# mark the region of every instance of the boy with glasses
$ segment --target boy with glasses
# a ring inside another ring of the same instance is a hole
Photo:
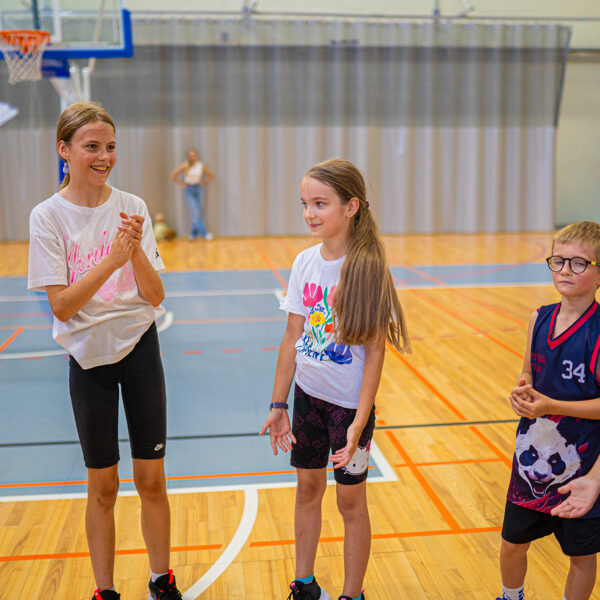
[[[516,446],[504,517],[500,558],[503,594],[501,600],[523,600],[528,551],[531,541],[554,533],[564,554],[571,558],[563,600],[588,600],[594,587],[596,572],[596,554],[600,549],[600,501],[596,500],[587,515],[577,518],[560,517],[560,504],[564,499],[565,485],[590,471],[600,454],[600,371],[598,365],[600,346],[600,307],[594,297],[600,285],[600,224],[584,221],[564,227],[554,236],[551,255],[547,260],[555,286],[561,297],[560,303],[541,307],[531,315],[523,369],[510,396],[512,408],[521,418],[517,429]],[[570,504],[580,504],[580,483],[576,495]]]

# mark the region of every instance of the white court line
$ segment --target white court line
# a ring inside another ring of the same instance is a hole
[[[240,295],[242,296],[247,295],[267,295],[277,293],[277,289],[258,289],[254,290],[219,290],[197,291],[168,292],[165,298],[176,298],[199,297],[206,297]]]
[[[401,291],[413,289],[453,289],[457,288],[461,289],[465,288],[469,289],[490,288],[521,287],[537,287],[552,286],[552,282],[543,283],[541,282],[524,282],[513,282],[493,283],[489,282],[485,283],[446,284],[437,284],[433,283],[427,284],[420,284],[396,285],[394,288]]]
[[[196,598],[216,581],[220,575],[224,572],[240,552],[247,540],[251,532],[256,519],[258,508],[258,496],[257,489],[245,489],[245,500],[244,509],[240,523],[236,532],[229,544],[217,561],[213,564],[203,576],[183,594],[183,600],[193,600]]]
[[[277,298],[280,303],[284,300],[285,296],[285,294],[284,290],[280,289],[276,289],[278,290],[274,290],[273,292]]]
[[[263,490],[296,487],[295,477],[293,481],[275,482],[262,482],[254,484],[238,484],[211,486],[202,486],[171,488],[167,489],[168,494],[210,493],[252,490]],[[370,454],[382,475],[368,476],[367,483],[377,483],[398,481],[395,472],[374,441],[372,440]],[[19,502],[43,500],[79,499],[88,497],[85,492],[74,492],[72,493],[42,494],[16,495],[12,496],[0,496],[0,502]],[[136,490],[124,490],[118,492],[118,497],[138,496]],[[336,480],[328,479],[327,484],[334,485]],[[61,487],[60,483],[55,487]]]
[[[0,360],[11,359],[38,358],[54,356],[67,355],[67,351],[63,348],[55,350],[26,352],[22,353],[0,353]],[[162,321],[157,327],[157,331],[160,333],[169,328],[174,323],[174,317],[172,312],[166,312]]]

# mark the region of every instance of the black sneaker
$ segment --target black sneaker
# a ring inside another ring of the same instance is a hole
[[[113,590],[102,590],[96,589],[92,598],[92,600],[120,600],[120,594]]]
[[[341,595],[338,600],[352,600],[352,598],[345,596]],[[360,599],[363,600],[365,600],[364,591],[362,589]]]
[[[149,581],[149,589],[151,597],[155,600],[182,600],[183,598],[176,586],[175,577],[171,569],[167,573],[161,576],[155,582]]]
[[[330,600],[330,598],[326,591],[319,586],[315,579],[310,583],[306,584],[302,582],[295,580],[290,584],[291,593],[288,597],[288,600]]]

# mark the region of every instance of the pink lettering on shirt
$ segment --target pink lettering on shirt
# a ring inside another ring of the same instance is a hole
[[[98,246],[94,248],[83,257],[80,253],[81,240],[79,240],[73,243],[68,251],[67,260],[68,265],[71,271],[69,285],[72,285],[77,279],[79,275],[83,275],[101,262],[110,252],[111,242],[108,241],[108,231],[104,230],[101,237],[101,242]]]

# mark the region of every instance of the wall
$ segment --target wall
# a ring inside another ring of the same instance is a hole
[[[574,51],[570,57],[567,68],[558,130],[556,154],[556,223],[560,225],[574,220],[589,219],[600,221],[600,204],[598,197],[600,190],[600,35],[600,2],[596,0],[578,0],[572,3],[560,0],[439,0],[441,15],[457,15],[469,4],[474,7],[468,18],[536,18],[559,19],[573,28],[571,47]],[[341,12],[354,13],[404,15],[430,15],[435,5],[434,0],[347,0],[342,3],[336,0],[258,0],[255,9],[262,13],[282,11],[315,12]],[[244,4],[243,0],[171,0],[170,7],[177,11],[211,10],[239,11]],[[125,5],[133,11],[162,10],[165,6],[163,0],[127,0]],[[589,55],[582,57],[582,50],[591,50]]]

